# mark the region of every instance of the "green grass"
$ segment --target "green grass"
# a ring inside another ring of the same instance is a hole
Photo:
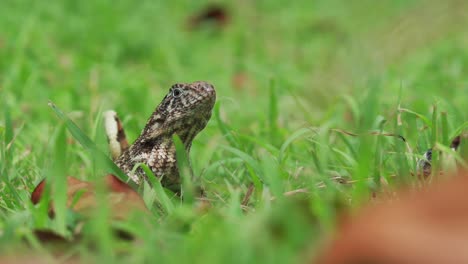
[[[315,253],[322,238],[334,229],[337,213],[344,208],[355,208],[368,200],[371,192],[379,190],[382,177],[395,186],[413,182],[417,157],[434,145],[446,153],[450,138],[466,132],[468,95],[468,31],[463,27],[468,21],[463,12],[468,6],[460,1],[339,1],[239,1],[225,2],[232,17],[226,27],[220,28],[209,24],[195,30],[187,30],[187,18],[207,4],[203,1],[59,1],[11,0],[0,3],[0,254],[25,254],[25,239],[33,250],[50,257],[59,252],[59,261],[79,253],[85,261],[187,263],[298,263]],[[71,229],[80,218],[66,209],[64,188],[66,174],[88,180],[99,180],[109,169],[96,152],[82,146],[48,105],[51,100],[103,151],[107,151],[101,120],[102,110],[115,109],[122,118],[130,141],[137,137],[150,114],[173,83],[205,80],[215,84],[218,97],[212,120],[192,145],[191,162],[197,183],[187,182],[189,169],[184,170],[185,187],[202,184],[213,206],[202,211],[195,200],[170,198],[160,189],[145,189],[143,197],[150,206],[151,215],[136,215],[125,221],[108,222],[109,211],[104,202],[82,229],[83,239],[59,250],[37,241],[31,233],[36,229],[50,229],[68,238],[72,237]],[[34,207],[29,200],[31,190],[44,178],[49,179],[57,213],[53,221],[47,217],[47,201]],[[127,242],[114,239],[111,228],[116,226],[133,234],[138,241]],[[255,189],[247,205],[241,204],[251,183]],[[468,145],[463,142],[457,158],[468,158]],[[406,142],[385,133],[405,136]],[[337,177],[353,184],[339,184]],[[436,157],[435,166],[444,162]]]

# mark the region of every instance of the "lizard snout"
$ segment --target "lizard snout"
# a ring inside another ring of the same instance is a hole
[[[196,82],[198,89],[201,90],[202,93],[207,94],[214,96],[216,94],[214,86],[211,84],[203,81],[199,81],[197,82]]]

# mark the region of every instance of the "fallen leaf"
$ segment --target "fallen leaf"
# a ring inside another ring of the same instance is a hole
[[[209,24],[210,23],[218,27],[222,27],[226,25],[229,20],[229,14],[226,8],[216,5],[210,5],[199,11],[191,17],[189,18],[188,23],[189,28],[192,29],[198,28],[205,24]]]
[[[32,193],[31,196],[31,200],[33,204],[37,204],[40,200],[43,194],[45,186],[45,180],[42,180],[35,188]]]
[[[34,234],[37,239],[42,242],[55,243],[59,243],[61,244],[70,242],[70,240],[68,240],[64,237],[58,234],[51,230],[45,229],[37,229],[39,230],[34,230]]]
[[[333,238],[326,244],[318,258],[312,263],[328,264],[343,263],[423,263],[427,264],[436,263],[468,263],[468,200],[467,190],[468,182],[468,170],[452,176],[448,179],[436,181],[425,189],[415,190],[400,190],[397,194],[398,199],[391,199],[377,204],[373,203],[344,220],[338,228]]]
[[[108,189],[107,198],[108,205],[111,210],[112,218],[117,219],[124,219],[133,211],[137,210],[143,212],[148,212],[143,200],[136,191],[120,180],[115,176],[109,173],[105,178],[105,184]],[[96,209],[97,204],[96,195],[96,188],[93,183],[80,180],[73,177],[67,177],[67,207],[78,213],[81,213],[86,215]],[[42,197],[46,186],[46,181],[42,180],[33,191],[31,197],[32,204],[37,204]],[[54,213],[53,205],[51,203],[49,211],[49,215],[53,217]]]

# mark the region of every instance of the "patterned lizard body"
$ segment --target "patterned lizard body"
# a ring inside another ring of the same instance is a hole
[[[180,178],[177,166],[175,146],[172,137],[176,133],[183,142],[186,152],[189,153],[194,137],[205,127],[210,118],[216,98],[215,88],[210,84],[200,81],[192,83],[179,83],[172,86],[167,94],[148,120],[146,125],[140,135],[132,145],[128,147],[122,127],[114,112],[109,112],[105,118],[106,130],[115,163],[134,181],[138,183],[147,178],[141,167],[132,172],[135,165],[142,162],[148,166],[156,177],[161,178],[162,186],[180,193]],[[120,150],[114,150],[112,145],[120,145]]]

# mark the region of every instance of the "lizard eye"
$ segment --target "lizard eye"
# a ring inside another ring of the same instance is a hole
[[[181,95],[182,93],[182,91],[180,89],[176,88],[175,87],[172,91],[172,95],[175,97],[177,97]]]

